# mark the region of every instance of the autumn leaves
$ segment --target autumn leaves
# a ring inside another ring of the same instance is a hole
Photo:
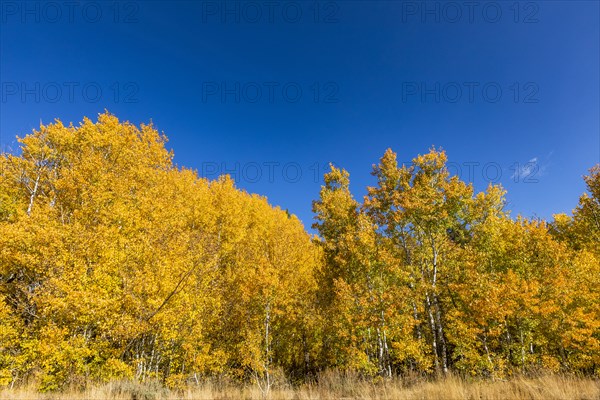
[[[332,167],[314,207],[319,238],[310,238],[297,218],[269,205],[265,198],[239,191],[227,176],[212,182],[198,177],[194,171],[174,166],[163,137],[151,126],[136,127],[105,113],[95,123],[86,119],[78,127],[52,123],[21,139],[22,153],[0,156],[0,384],[10,385],[32,378],[44,390],[56,389],[68,383],[126,378],[159,379],[174,387],[216,375],[257,382],[266,392],[283,375],[298,382],[325,368],[360,370],[362,374],[388,376],[410,370],[425,372],[461,371],[466,373],[497,376],[538,368],[596,373],[600,362],[600,218],[598,167],[586,180],[590,194],[583,197],[573,217],[557,216],[553,223],[510,218],[504,210],[503,189],[492,185],[482,194],[447,172],[445,154],[435,149],[414,159],[410,166],[398,166],[394,152],[388,151],[373,170],[377,183],[361,203],[352,197],[348,172]]]
[[[349,189],[349,176],[345,171],[334,169],[326,176],[320,199],[313,205],[318,221],[315,225],[322,237],[326,274],[320,289],[330,293],[328,307],[338,324],[332,332],[334,346],[327,348],[335,365],[386,375],[407,369],[442,373],[452,369],[472,374],[499,376],[532,369],[596,371],[600,357],[600,295],[600,268],[597,236],[600,206],[594,194],[600,180],[597,166],[586,180],[591,196],[584,195],[572,218],[561,216],[551,225],[543,221],[510,218],[504,210],[504,190],[492,184],[485,193],[474,194],[472,187],[449,175],[444,152],[433,149],[428,154],[417,156],[409,166],[398,166],[394,152],[388,150],[373,171],[378,186],[370,188],[362,204],[353,199]]]
[[[227,177],[211,182],[198,178],[194,171],[173,167],[162,136],[150,126],[135,127],[104,113],[95,124],[87,119],[78,127],[51,124],[22,139],[22,154],[2,156],[0,241],[1,291],[0,374],[3,385],[32,378],[45,390],[56,389],[67,383],[122,378],[160,378],[171,386],[183,385],[188,379],[226,373],[235,377],[250,377],[255,371],[261,380],[281,365],[304,365],[303,349],[307,349],[310,325],[304,320],[310,317],[315,284],[312,275],[318,262],[317,251],[298,219],[270,206],[264,198],[239,191]]]

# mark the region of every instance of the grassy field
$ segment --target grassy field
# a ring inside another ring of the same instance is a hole
[[[157,400],[234,399],[403,399],[409,400],[424,399],[534,399],[539,400],[588,399],[600,399],[600,380],[557,375],[547,375],[536,377],[518,377],[507,380],[467,380],[456,377],[448,377],[434,382],[421,379],[399,379],[387,380],[376,383],[363,381],[351,376],[340,376],[331,374],[322,376],[318,384],[308,384],[297,387],[286,385],[278,385],[266,393],[258,386],[236,386],[224,384],[207,384],[179,392],[169,391],[156,384],[142,384],[131,382],[114,382],[94,387],[84,391],[67,391],[59,393],[47,393],[41,394],[32,389],[22,388],[0,391],[0,400],[31,400],[35,399],[54,400]]]

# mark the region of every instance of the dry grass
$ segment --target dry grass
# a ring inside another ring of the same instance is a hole
[[[557,375],[548,375],[532,378],[519,377],[504,381],[478,380],[467,380],[452,376],[436,381],[429,381],[421,379],[397,379],[381,381],[377,383],[361,380],[351,375],[323,374],[317,384],[307,384],[295,388],[288,385],[280,385],[267,395],[257,386],[236,386],[224,384],[206,384],[180,392],[171,392],[155,384],[142,384],[131,382],[115,382],[81,391],[68,391],[61,393],[40,394],[28,388],[8,389],[0,391],[0,400],[15,400],[165,400],[230,399],[271,399],[275,400],[310,399],[402,399],[410,400],[425,399],[475,399],[488,400],[523,399],[546,400],[581,399],[600,399],[600,381],[592,379]]]

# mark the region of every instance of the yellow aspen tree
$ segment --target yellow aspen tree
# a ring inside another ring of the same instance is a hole
[[[448,263],[455,243],[461,240],[469,222],[473,191],[471,186],[465,184],[456,177],[451,177],[445,165],[447,159],[444,152],[433,149],[427,154],[416,157],[410,166],[398,166],[395,153],[388,149],[382,158],[380,164],[374,167],[373,175],[377,176],[379,187],[370,188],[366,206],[384,228],[383,233],[394,241],[396,246],[402,253],[401,262],[405,265],[410,279],[409,286],[412,292],[413,312],[416,320],[421,322],[417,334],[426,337],[429,342],[435,370],[439,372],[447,372],[449,367],[449,352],[445,328],[446,322],[443,289],[448,284]]]

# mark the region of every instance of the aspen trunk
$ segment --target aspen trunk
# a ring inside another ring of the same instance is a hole
[[[432,311],[432,307],[428,291],[426,293],[426,303],[430,326],[431,331],[432,343],[431,341],[432,350],[434,357],[435,368],[438,373],[440,369],[439,360],[437,340],[437,332],[435,320]]]
[[[436,324],[438,340],[440,347],[441,356],[442,362],[442,368],[444,373],[448,373],[447,353],[447,349],[445,340],[442,320],[441,313],[441,309],[438,297],[435,293],[433,296],[436,320]]]
[[[265,309],[266,312],[265,317],[265,374],[266,384],[265,391],[268,395],[271,386],[270,367],[270,305],[268,302]]]
[[[29,203],[27,211],[27,215],[30,216],[31,214],[35,199],[39,186],[40,177],[40,173],[38,173],[34,186],[34,187],[31,191]]]

